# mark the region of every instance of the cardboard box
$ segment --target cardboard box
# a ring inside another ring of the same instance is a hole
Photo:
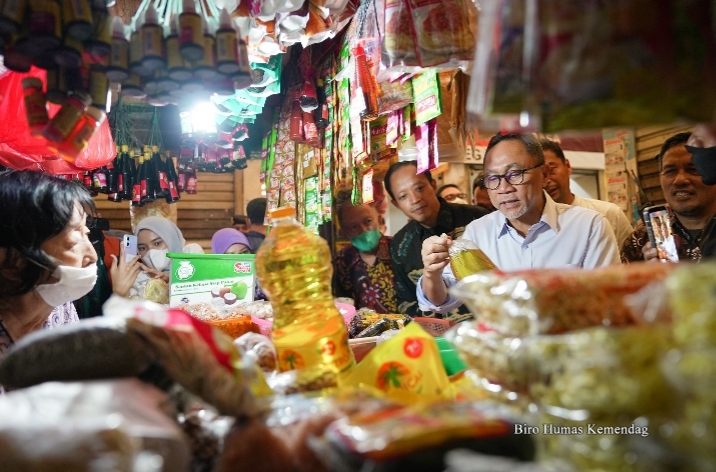
[[[242,302],[250,302],[254,300],[255,274],[255,254],[204,254],[168,253],[171,260],[170,293],[170,308],[181,304],[212,303],[218,298],[223,298],[226,305],[235,305]]]

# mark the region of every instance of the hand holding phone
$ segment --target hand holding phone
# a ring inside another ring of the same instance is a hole
[[[124,249],[125,259],[126,262],[130,262],[137,254],[137,237],[133,235],[124,235],[123,237],[122,244]]]
[[[673,234],[671,221],[672,216],[667,205],[657,205],[645,208],[643,212],[644,218],[644,222],[646,226],[650,241],[657,252],[657,258],[663,262],[679,262],[675,239]]]

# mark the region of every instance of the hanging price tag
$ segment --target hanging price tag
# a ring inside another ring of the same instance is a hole
[[[370,203],[374,201],[373,195],[373,176],[374,172],[372,168],[363,174],[362,181],[362,204]]]

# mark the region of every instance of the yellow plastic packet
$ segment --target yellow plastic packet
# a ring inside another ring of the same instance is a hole
[[[452,399],[453,391],[446,373],[443,367],[437,344],[432,336],[427,333],[416,323],[411,323],[397,335],[374,348],[349,374],[340,381],[341,386],[373,387],[383,392],[388,398],[402,403],[429,402]]]

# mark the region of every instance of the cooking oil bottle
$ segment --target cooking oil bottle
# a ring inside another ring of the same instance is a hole
[[[448,251],[450,260],[450,265],[454,275],[457,280],[461,280],[469,275],[488,270],[496,270],[496,266],[483,251],[478,248],[471,240],[463,239],[454,240]]]
[[[331,291],[332,265],[328,245],[324,240],[296,222],[294,208],[284,207],[271,212],[272,228],[266,239],[262,244],[256,258],[256,270],[262,290],[269,296],[273,309],[274,317],[272,336],[277,351],[280,371],[306,368],[338,374],[346,371],[354,365],[354,358],[348,344],[348,333],[342,317],[334,304]]]

